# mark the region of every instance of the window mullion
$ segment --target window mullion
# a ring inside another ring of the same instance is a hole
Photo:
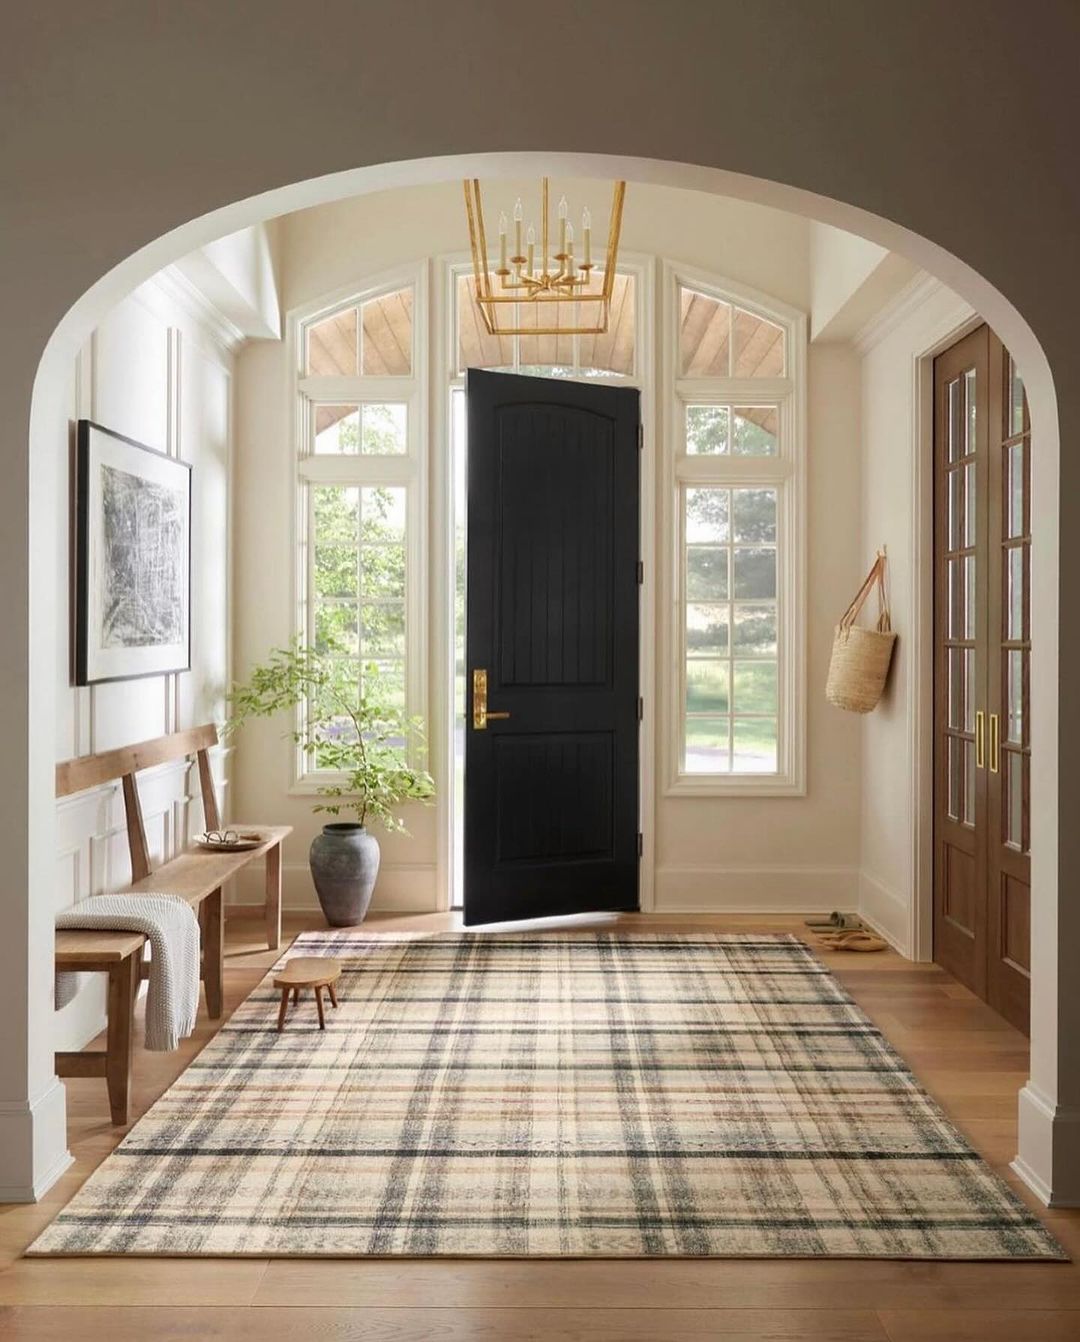
[[[364,485],[409,486],[419,479],[420,464],[415,458],[403,456],[383,457],[355,455],[316,456],[302,458],[297,465],[299,477],[312,483],[332,485]]]
[[[411,377],[340,376],[325,375],[316,377],[301,377],[298,382],[298,391],[314,404],[394,402],[399,403],[411,400],[417,393],[419,388],[416,379]]]
[[[674,384],[674,391],[677,398],[685,402],[709,404],[724,403],[736,403],[754,406],[779,404],[792,395],[795,389],[793,381],[788,378],[762,378],[758,379],[701,377],[703,378],[678,378]]]
[[[771,487],[784,485],[794,474],[794,462],[780,458],[763,458],[718,456],[680,457],[675,460],[675,477],[677,481],[691,484],[724,486]]]

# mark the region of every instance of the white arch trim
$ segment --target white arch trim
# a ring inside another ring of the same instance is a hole
[[[408,160],[360,168],[294,183],[229,205],[188,222],[147,244],[101,277],[65,314],[44,350],[34,383],[30,425],[30,628],[29,889],[49,889],[53,860],[53,759],[55,611],[58,577],[48,538],[55,523],[56,482],[51,452],[34,449],[54,434],[72,357],[107,311],[151,275],[202,245],[249,225],[307,207],[393,188],[476,176],[491,178],[538,174],[619,178],[730,196],[794,213],[850,231],[907,257],[966,299],[994,328],[1015,357],[1028,392],[1036,450],[1033,465],[1032,631],[1037,651],[1032,670],[1032,737],[1040,768],[1032,781],[1032,1077],[1021,1096],[1020,1150],[1015,1168],[1043,1200],[1080,1205],[1080,1108],[1060,1104],[1058,932],[1058,411],[1050,365],[1030,325],[1009,300],[967,263],[929,239],[863,209],[786,184],[691,164],[623,156],[574,153],[502,153]],[[0,1167],[0,1197],[36,1198],[67,1166],[63,1089],[53,1075],[50,1022],[34,1019],[33,1003],[40,1005],[51,991],[52,902],[40,899],[30,905],[27,941],[26,1102],[0,1107],[0,1136],[11,1137],[15,1172]]]

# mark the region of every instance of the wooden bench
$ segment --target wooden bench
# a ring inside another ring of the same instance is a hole
[[[119,779],[122,787],[133,881],[115,894],[168,893],[183,897],[198,913],[202,937],[202,972],[208,1015],[217,1020],[223,1011],[224,929],[223,886],[254,859],[265,858],[265,918],[268,948],[278,949],[281,937],[282,843],[292,827],[230,826],[234,829],[259,833],[261,841],[256,847],[237,852],[190,849],[154,870],[151,863],[135,775],[140,770],[195,755],[207,830],[222,828],[208,751],[219,741],[216,726],[209,724],[112,751],[80,757],[56,765],[56,796],[63,797]],[[104,1076],[107,1082],[113,1123],[125,1123],[128,1117],[134,1010],[138,982],[148,972],[142,956],[146,938],[141,933],[63,930],[56,932],[56,969],[109,974],[107,1043],[105,1051],[56,1052],[56,1072],[62,1077]]]

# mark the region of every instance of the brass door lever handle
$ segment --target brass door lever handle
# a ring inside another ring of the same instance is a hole
[[[488,710],[488,698],[487,669],[474,669],[473,674],[473,700],[472,723],[474,730],[485,730],[489,721],[510,719],[511,714],[507,711],[497,711],[493,712]]]

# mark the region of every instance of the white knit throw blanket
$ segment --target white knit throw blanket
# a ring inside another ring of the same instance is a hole
[[[170,1051],[195,1029],[199,999],[200,973],[200,931],[196,915],[184,899],[164,892],[135,895],[106,894],[92,897],[57,915],[56,926],[62,929],[118,930],[142,932],[149,938],[151,953],[146,1011],[146,1049],[153,1051]],[[58,1010],[76,995],[82,978],[81,973],[64,971],[56,974],[55,1003]]]

